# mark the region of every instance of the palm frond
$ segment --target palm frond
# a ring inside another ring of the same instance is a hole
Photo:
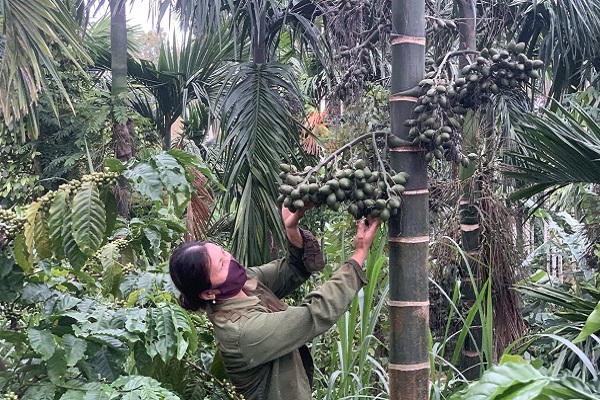
[[[511,3],[515,8],[515,21],[511,29],[517,35],[516,39],[530,44],[529,49],[530,54],[537,48],[541,59],[553,68],[553,85],[552,92],[556,100],[572,85],[581,86],[589,79],[593,64],[600,54],[600,49],[597,44],[600,37],[600,0],[546,0],[540,1],[518,0]]]
[[[3,19],[5,42],[4,54],[0,66],[0,110],[7,126],[29,114],[34,114],[34,105],[37,101],[42,86],[51,82],[57,86],[59,92],[70,105],[70,100],[55,67],[55,62],[51,47],[56,46],[62,55],[72,62],[75,67],[81,69],[80,60],[89,60],[81,45],[81,41],[77,34],[77,25],[71,15],[69,8],[60,0],[40,0],[33,2],[29,0],[0,0],[0,15]],[[37,138],[37,124],[33,120],[27,131],[32,138]],[[21,132],[21,139],[25,140],[25,132]],[[52,106],[53,101],[49,99]]]
[[[187,207],[187,216],[186,221],[188,232],[186,235],[186,241],[206,240],[207,228],[211,218],[213,203],[213,194],[208,184],[206,177],[199,171],[195,169],[190,169],[194,176],[194,180],[192,184],[196,192],[192,195]]]
[[[275,201],[277,196],[278,167],[281,162],[288,161],[293,154],[299,152],[299,126],[287,109],[280,93],[287,93],[297,97],[299,92],[294,79],[285,66],[274,63],[259,65],[247,63],[241,65],[230,73],[230,90],[227,94],[222,113],[221,159],[223,166],[221,181],[228,189],[224,196],[223,208],[227,210],[232,207],[235,221],[232,236],[232,251],[236,257],[249,265],[254,265],[268,261],[273,242],[281,246],[283,242],[280,213]]]
[[[218,92],[222,82],[227,75],[229,63],[234,57],[234,48],[231,36],[227,34],[224,26],[222,35],[213,35],[195,38],[186,37],[183,44],[179,47],[175,39],[170,43],[163,43],[160,50],[159,57],[156,64],[146,60],[137,60],[130,58],[128,64],[128,75],[137,83],[143,87],[142,95],[132,98],[132,105],[138,110],[152,111],[153,121],[158,130],[164,134],[168,133],[175,120],[182,116],[189,103],[196,100],[201,102],[213,115],[218,107]],[[151,93],[152,99],[147,98],[143,93]]]
[[[515,163],[514,170],[506,172],[507,175],[530,184],[530,186],[515,193],[514,197],[528,197],[567,185],[571,183],[600,183],[600,126],[582,109],[577,107],[571,112],[559,106],[560,111],[556,113],[548,110],[544,111],[543,115],[524,114],[518,129],[518,149],[510,155]]]

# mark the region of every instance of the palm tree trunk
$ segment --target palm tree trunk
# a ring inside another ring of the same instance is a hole
[[[267,61],[266,46],[266,4],[260,0],[257,4],[252,3],[251,7],[255,26],[253,27],[254,31],[252,37],[252,42],[253,62],[256,64],[263,64]]]
[[[479,259],[480,235],[477,188],[465,183],[471,181],[475,170],[473,162],[467,167],[459,166],[459,179],[463,184],[463,193],[459,204],[460,213],[459,217],[461,233],[461,242],[463,251],[475,259]],[[480,316],[477,315],[471,327],[472,336],[467,337],[461,351],[461,369],[467,378],[472,379],[479,377],[481,368],[476,367],[480,360],[480,355],[477,349],[482,349],[482,333]],[[456,0],[459,13],[459,50],[476,50],[476,10],[474,0]],[[463,147],[468,151],[476,147],[477,132],[479,124],[479,118],[473,111],[469,111],[465,119],[463,134]],[[475,293],[465,261],[461,258],[461,289],[463,301],[469,309],[475,302]],[[471,63],[466,55],[459,60],[460,68]],[[479,282],[476,263],[472,263],[476,270],[472,273]]]
[[[403,146],[390,149],[391,168],[396,171],[406,171],[410,175],[403,197],[400,212],[389,221],[390,291],[389,309],[391,326],[389,376],[390,382],[390,399],[425,400],[429,398],[428,382],[429,376],[429,301],[427,264],[429,243],[428,190],[427,165],[422,148],[418,146]],[[408,127],[404,126],[404,121],[410,117],[416,102],[417,97],[398,95],[398,93],[417,86],[424,74],[425,48],[424,0],[392,0],[392,71],[390,104],[391,132],[405,141],[408,137]]]
[[[459,12],[459,21],[457,25],[459,30],[459,50],[476,50],[476,15],[475,0],[456,0]],[[465,55],[460,58],[459,63],[461,68],[470,63]]]
[[[127,34],[125,0],[110,0],[111,20],[111,58],[112,90],[113,108],[124,107],[121,97],[127,90]],[[133,149],[131,136],[127,125],[127,121],[121,121],[113,120],[113,141],[115,148],[115,157],[122,161],[128,160],[133,154]],[[128,217],[129,192],[125,186],[125,182],[120,180],[115,194],[116,196],[119,216]]]

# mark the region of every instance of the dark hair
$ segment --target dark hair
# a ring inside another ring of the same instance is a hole
[[[179,302],[182,307],[188,310],[195,311],[200,308],[206,309],[208,302],[199,297],[200,294],[211,287],[209,264],[211,259],[205,246],[208,242],[200,241],[185,243],[173,252],[169,261],[169,270],[172,281],[180,292]]]

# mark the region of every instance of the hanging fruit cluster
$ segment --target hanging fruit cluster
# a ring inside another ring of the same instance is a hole
[[[68,195],[69,195],[78,191],[84,183],[92,183],[96,185],[100,188],[108,186],[111,187],[115,185],[119,174],[115,172],[109,172],[108,168],[105,168],[103,172],[94,172],[90,174],[82,176],[80,180],[73,180],[68,183],[60,185],[57,191],[49,191],[37,200],[41,203],[41,209],[47,212],[50,208],[53,199],[58,191],[63,191]]]
[[[359,159],[350,164],[338,165],[336,169],[328,168],[322,168],[322,172],[316,172],[315,168],[307,167],[304,171],[298,172],[294,165],[280,164],[282,183],[279,187],[280,195],[277,200],[281,204],[293,212],[309,204],[317,206],[326,205],[332,210],[339,211],[343,203],[347,203],[347,210],[354,218],[359,219],[367,215],[387,221],[392,215],[396,215],[400,206],[400,195],[405,189],[403,185],[408,178],[408,174],[404,172],[391,172],[372,170],[367,166],[364,160]]]
[[[462,140],[461,134],[465,115],[468,109],[472,109],[489,101],[490,97],[505,91],[520,88],[532,78],[539,78],[538,70],[544,65],[541,60],[530,60],[524,53],[525,43],[516,44],[514,41],[509,43],[506,50],[483,49],[475,61],[462,69],[462,77],[452,83],[440,77],[439,66],[430,63],[431,70],[419,84],[419,94],[412,118],[404,122],[410,128],[408,138],[415,144],[419,144],[427,150],[426,160],[443,159],[468,166],[469,158],[461,152],[460,144]]]
[[[455,85],[458,96],[458,102],[465,108],[471,108],[479,105],[483,101],[487,101],[491,95],[495,95],[503,91],[517,88],[528,82],[531,78],[536,79],[540,77],[537,70],[543,67],[543,62],[539,60],[530,60],[524,52],[526,46],[525,43],[516,43],[512,40],[507,46],[506,50],[483,49],[476,61],[462,68],[462,77],[456,81]]]
[[[427,149],[426,160],[430,162],[434,157],[468,165],[468,158],[460,150],[462,125],[466,111],[457,101],[457,93],[452,84],[445,79],[436,79],[434,74],[433,78],[427,77],[419,83],[420,94],[413,112],[415,117],[407,120],[405,124],[410,127],[408,139]]]
[[[15,213],[9,210],[0,209],[0,240],[8,242],[13,239],[19,233],[24,229],[25,222],[25,218],[18,217]]]

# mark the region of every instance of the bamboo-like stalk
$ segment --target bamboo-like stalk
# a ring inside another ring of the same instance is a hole
[[[110,35],[111,43],[111,55],[112,95],[113,107],[124,107],[120,98],[121,94],[127,92],[127,43],[126,10],[125,2],[118,0],[111,0],[109,4],[111,15],[111,31]],[[132,142],[129,131],[125,122],[121,121],[113,121],[113,141],[115,149],[115,157],[124,162],[133,156]],[[129,193],[124,178],[120,178],[116,192],[118,212],[120,216],[128,217],[129,213]]]
[[[467,254],[479,260],[480,236],[478,205],[478,190],[467,183],[472,180],[475,170],[473,163],[467,167],[459,166],[459,178],[463,184],[463,192],[460,204],[460,225],[462,241],[462,249]],[[481,358],[479,352],[482,347],[482,333],[480,316],[477,315],[471,328],[473,335],[468,337],[463,346],[460,362],[463,373],[469,380],[479,378],[481,369],[479,365]],[[459,25],[459,51],[476,50],[476,8],[473,0],[457,0],[460,20]],[[470,150],[475,148],[479,117],[470,111],[464,125],[463,135],[464,139],[463,147]],[[461,277],[462,281],[461,290],[464,304],[469,308],[475,303],[475,292],[472,284],[480,284],[480,282],[471,282],[464,260],[461,260]],[[460,59],[459,67],[463,68],[471,62],[465,57]],[[475,267],[475,280],[479,278],[479,268]]]
[[[410,176],[407,182],[400,211],[389,223],[390,289],[389,311],[391,327],[389,375],[390,387],[390,399],[425,400],[429,398],[428,382],[429,378],[429,300],[427,262],[429,240],[428,193],[427,165],[422,148],[418,146],[403,146],[390,149],[391,169],[407,172]],[[418,85],[424,74],[425,48],[425,0],[392,0],[392,71],[390,105],[391,133],[403,140],[408,140],[408,128],[403,124],[411,115],[417,98],[413,95],[401,93]]]

